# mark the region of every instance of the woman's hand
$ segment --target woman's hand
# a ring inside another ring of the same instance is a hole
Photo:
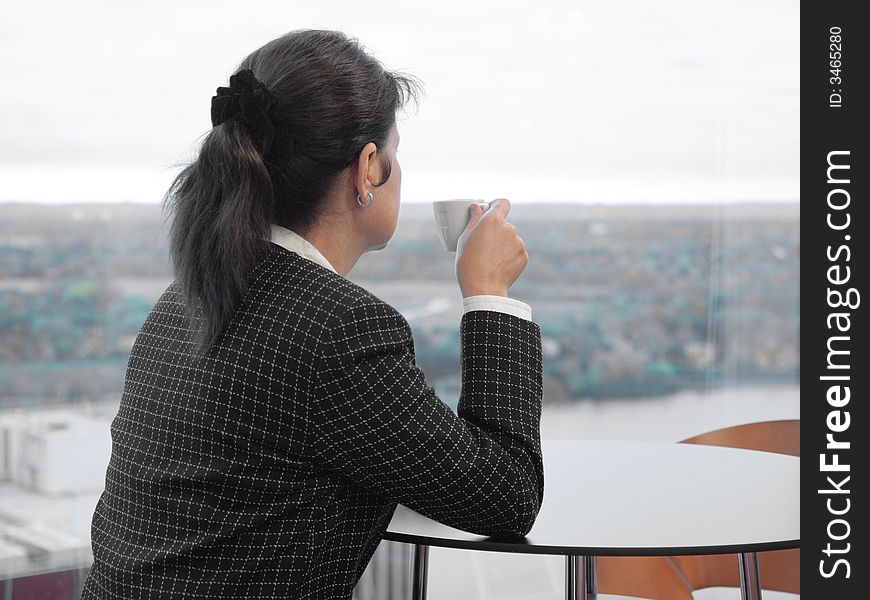
[[[505,220],[512,204],[506,199],[499,198],[492,203],[486,213],[478,204],[472,204],[469,209],[470,220],[458,241],[455,269],[457,278],[463,297],[481,294],[507,296],[507,290],[524,270],[528,262],[528,256],[522,239],[516,233],[516,228]]]

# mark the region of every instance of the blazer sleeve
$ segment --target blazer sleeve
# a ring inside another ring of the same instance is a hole
[[[362,301],[346,311],[330,329],[329,339],[325,342],[311,414],[315,460],[355,482],[446,525],[480,535],[495,536],[525,536],[531,529],[543,500],[544,475],[540,441],[540,421],[542,398],[542,360],[540,330],[536,323],[507,313],[479,309],[464,314],[460,325],[462,389],[456,414],[437,395],[415,363],[412,334],[406,319],[386,303]]]

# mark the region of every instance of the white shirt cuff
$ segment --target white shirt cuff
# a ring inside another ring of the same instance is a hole
[[[496,295],[476,295],[463,298],[463,313],[475,310],[489,310],[507,313],[530,321],[532,320],[531,311],[531,307],[527,304],[518,300]]]

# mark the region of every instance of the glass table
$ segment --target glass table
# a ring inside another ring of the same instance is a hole
[[[496,538],[476,535],[446,526],[399,504],[383,539],[413,544],[413,599],[426,600],[429,546],[476,550],[565,556],[565,597],[571,600],[597,598],[595,556],[667,556],[701,554],[737,554],[743,599],[761,599],[757,552],[799,547],[799,458],[765,452],[689,444],[609,441],[543,440],[542,445],[545,473],[544,501],[534,526],[525,538]]]

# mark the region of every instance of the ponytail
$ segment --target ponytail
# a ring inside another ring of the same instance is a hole
[[[264,162],[244,125],[237,120],[231,119],[214,128],[205,139],[197,160],[182,171],[174,180],[164,198],[164,204],[175,214],[169,236],[170,258],[178,286],[182,294],[191,324],[202,322],[195,330],[195,353],[202,354],[211,346],[225,328],[246,290],[248,275],[267,249],[274,202],[272,183]]]

